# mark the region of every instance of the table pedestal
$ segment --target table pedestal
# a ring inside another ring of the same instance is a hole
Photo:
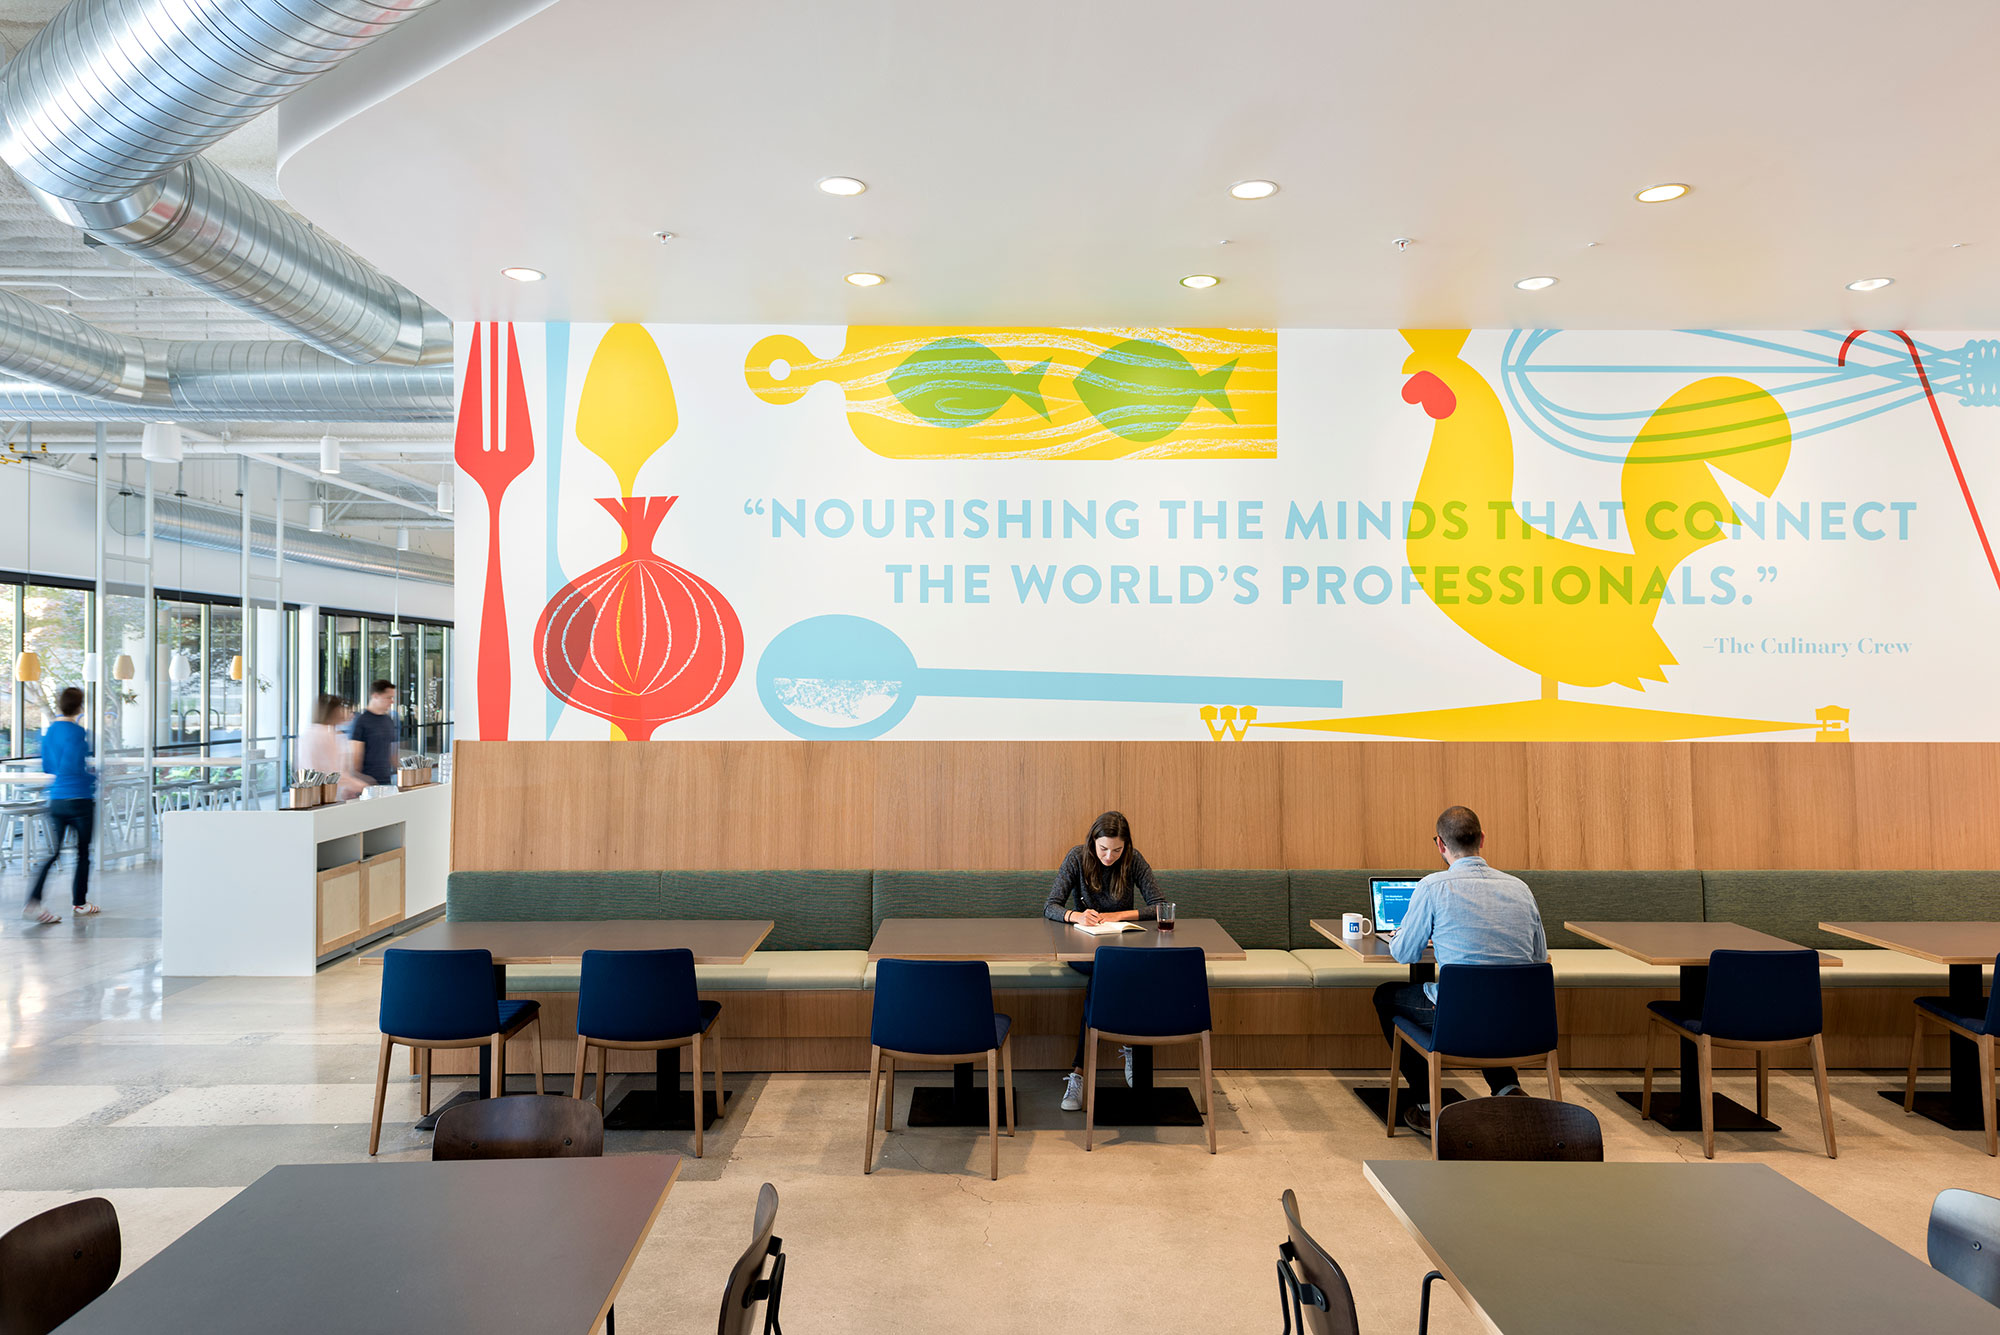
[[[1983,1099],[1987,1096],[1979,1078],[1978,1052],[1976,1043],[1955,1033],[1949,1033],[1949,1087],[1947,1091],[1918,1090],[1914,1106],[1916,1113],[1953,1130],[1984,1131]],[[1984,1008],[1985,998],[1982,988],[1983,965],[1975,964],[1954,964],[1949,967],[1949,995],[1957,1008],[1977,1013]],[[1901,1088],[1880,1090],[1880,1095],[1901,1105],[1905,1096]]]
[[[1703,1129],[1699,1100],[1699,1072],[1698,1045],[1684,1038],[1680,1042],[1681,1061],[1678,1092],[1662,1092],[1656,1087],[1652,1100],[1651,1120],[1671,1130],[1699,1132]],[[1777,1124],[1721,1093],[1712,1095],[1712,1126],[1718,1132],[1774,1132],[1781,1129]],[[1708,970],[1707,965],[1683,965],[1680,969],[1680,1001],[1690,1014],[1700,1016],[1705,999]],[[1642,1103],[1642,1091],[1620,1091],[1619,1098],[1636,1107]],[[1647,1042],[1651,1042],[1649,1021]]]
[[[1354,1086],[1353,1093],[1370,1111],[1374,1119],[1379,1123],[1387,1121],[1388,1091],[1386,1085]],[[1434,981],[1436,972],[1434,963],[1418,962],[1410,965],[1408,981],[1413,985]],[[1413,1104],[1427,1102],[1428,1090],[1404,1088],[1398,1095],[1399,1113]],[[1464,1096],[1452,1088],[1444,1087],[1441,1096],[1444,1107],[1463,1101]],[[1432,1109],[1434,1119],[1439,1109]]]
[[[655,1088],[630,1091],[605,1114],[605,1130],[692,1130],[694,1126],[693,1092],[680,1090],[681,1054],[689,1048],[664,1048],[656,1050]],[[704,1092],[702,1097],[703,1129],[707,1129],[726,1109],[726,1093],[721,1102],[715,1092]],[[695,1077],[698,1085],[705,1080],[699,1071]]]

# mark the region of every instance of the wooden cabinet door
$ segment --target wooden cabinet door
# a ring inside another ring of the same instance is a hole
[[[360,937],[364,930],[364,909],[363,864],[352,863],[322,871],[317,875],[317,953],[324,954]]]
[[[405,850],[395,849],[365,860],[361,865],[365,872],[365,913],[367,930],[374,931],[396,924],[404,918]]]

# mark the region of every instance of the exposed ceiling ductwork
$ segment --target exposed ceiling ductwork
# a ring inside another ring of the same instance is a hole
[[[288,525],[285,534],[285,559],[354,572],[449,585],[453,579],[453,561],[430,553],[399,551],[389,545],[356,541]],[[225,509],[156,496],[154,500],[154,530],[156,540],[234,553],[241,549],[241,514]],[[127,537],[138,537],[144,534],[144,497],[128,492],[113,497],[108,508],[111,528]],[[252,516],[252,556],[269,560],[275,551],[275,523],[269,518]]]
[[[430,3],[424,0],[72,0],[0,73],[0,155],[52,214],[303,341],[252,355],[249,344],[141,344],[87,326],[67,328],[55,312],[23,313],[17,300],[0,309],[0,367],[58,392],[0,384],[0,409],[50,419],[143,416],[331,421],[448,419],[452,339],[449,321],[420,298],[197,155]],[[127,407],[106,411],[98,397]]]

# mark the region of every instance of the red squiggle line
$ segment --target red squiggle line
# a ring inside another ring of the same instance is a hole
[[[1994,552],[1963,471],[1917,347],[1905,330],[1889,330],[1905,344],[1911,357],[1969,513],[1996,584],[2000,588],[2000,561],[1996,561]],[[1841,346],[1837,364],[1844,367],[1848,348],[1867,330],[1852,331]]]

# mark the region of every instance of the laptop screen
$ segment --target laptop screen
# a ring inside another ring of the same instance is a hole
[[[1419,882],[1413,879],[1371,878],[1371,892],[1375,930],[1379,933],[1389,933],[1399,929],[1414,891]]]

